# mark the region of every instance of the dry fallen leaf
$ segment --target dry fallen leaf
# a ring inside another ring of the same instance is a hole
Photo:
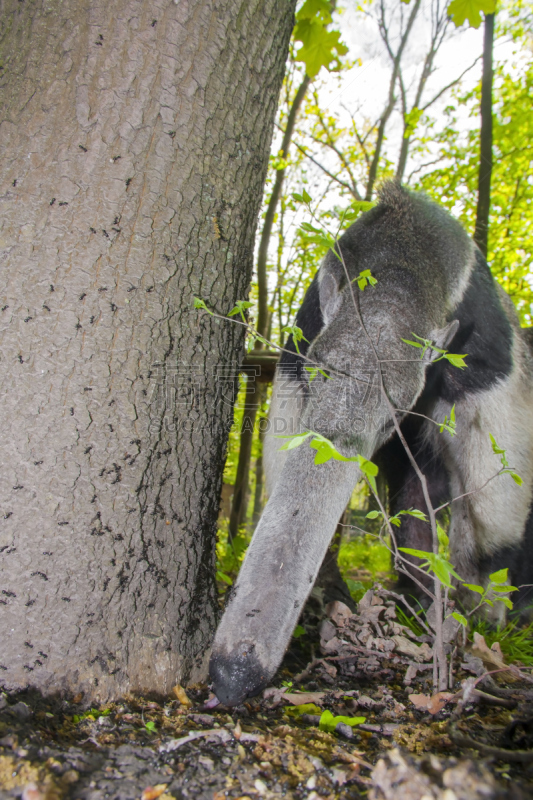
[[[483,636],[476,632],[473,634],[474,642],[471,651],[473,656],[481,658],[486,669],[490,671],[495,670],[503,670],[505,673],[505,680],[512,682],[518,679],[513,675],[510,667],[506,665],[501,655],[501,649],[497,642],[490,649],[487,645]]]
[[[160,784],[148,787],[143,791],[141,796],[141,800],[155,800],[161,796],[165,791],[168,785],[169,784]]]
[[[285,700],[291,704],[297,706],[309,703],[314,703],[319,704],[325,695],[325,692],[304,692],[300,693],[282,693],[281,696],[283,700]]]
[[[428,644],[424,643],[419,646],[404,636],[396,635],[391,638],[395,644],[397,651],[412,658],[419,663],[431,661],[432,656],[432,651]]]
[[[188,697],[184,689],[181,685],[178,684],[173,687],[172,692],[182,705],[189,707],[192,706],[192,703]]]
[[[325,610],[327,615],[337,626],[342,627],[349,618],[353,616],[353,613],[347,605],[340,601],[333,601],[328,603]]]
[[[423,694],[413,694],[409,695],[409,699],[416,706],[418,710],[427,711],[433,715],[438,713],[446,704],[450,700],[455,696],[451,693],[447,692],[439,692],[431,696]]]

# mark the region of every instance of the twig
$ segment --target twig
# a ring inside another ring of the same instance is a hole
[[[403,596],[392,591],[387,589],[381,589],[379,594],[382,595],[390,596],[397,600],[408,609],[415,618],[418,624],[420,624],[426,631],[431,637],[435,634],[428,626],[419,616],[416,612]]]
[[[516,762],[526,764],[533,762],[533,751],[511,750],[496,747],[477,742],[473,739],[459,732],[455,724],[451,722],[448,728],[448,733],[453,742],[460,747],[466,747],[476,749],[482,754],[495,757],[500,760],[507,762]]]

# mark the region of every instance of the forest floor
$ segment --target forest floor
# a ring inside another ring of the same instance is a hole
[[[134,696],[98,709],[87,709],[80,695],[68,701],[42,697],[30,692],[0,696],[0,799],[45,800],[237,800],[365,798],[372,800],[520,800],[533,797],[533,682],[530,669],[506,668],[499,646],[488,647],[480,634],[464,648],[447,645],[453,657],[452,688],[446,693],[433,693],[428,637],[400,623],[393,596],[384,589],[365,594],[355,615],[340,602],[329,604],[317,642],[294,640],[274,684],[260,696],[232,709],[219,705],[207,685],[175,689],[168,699]]]

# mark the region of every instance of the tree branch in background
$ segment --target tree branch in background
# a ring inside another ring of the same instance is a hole
[[[360,200],[361,198],[357,189],[353,187],[333,173],[316,160],[316,158],[308,152],[307,148],[295,143],[296,148],[307,158],[313,163],[335,182],[339,185],[346,189],[353,195],[356,200]],[[319,141],[320,145],[325,143]]]
[[[478,197],[474,240],[486,259],[488,250],[488,236],[492,165],[492,101],[493,67],[492,62],[495,14],[487,14],[485,18],[483,58],[483,67],[481,93],[480,159],[478,179]]]
[[[394,93],[403,53],[416,17],[420,8],[421,0],[416,0],[411,10],[405,30],[402,34],[397,52],[393,53],[389,46],[390,38],[388,29],[386,24],[384,0],[381,0],[379,26],[382,38],[387,47],[392,60],[393,66],[389,87],[388,101],[380,120],[375,150],[370,167],[365,199],[367,201],[371,201],[377,177],[378,167],[385,135],[385,128],[397,102]]]
[[[421,101],[428,80],[434,70],[434,63],[435,57],[444,40],[449,23],[447,15],[446,3],[442,8],[437,0],[433,7],[434,15],[430,45],[425,57],[414,100],[409,113],[407,109],[407,100],[401,68],[397,71],[402,97],[402,107],[404,119],[404,131],[396,174],[397,180],[401,181],[405,172],[411,136],[415,129],[408,115],[421,111]],[[453,85],[460,79],[458,79],[450,85]]]
[[[273,188],[266,212],[258,251],[257,266],[258,294],[258,317],[257,330],[262,336],[266,336],[268,325],[268,306],[267,273],[266,269],[269,245],[274,219],[280,196],[285,173],[285,168],[277,170]],[[287,158],[297,116],[311,79],[306,74],[298,89],[289,113],[280,151],[282,158]]]

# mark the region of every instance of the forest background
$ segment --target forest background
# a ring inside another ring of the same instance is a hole
[[[318,230],[338,234],[348,207],[374,200],[380,183],[393,177],[412,189],[424,191],[457,217],[487,256],[493,275],[512,298],[524,326],[530,326],[533,307],[532,252],[533,146],[533,12],[528,2],[499,3],[496,13],[480,14],[479,4],[438,0],[375,0],[359,4],[331,4],[325,0],[308,0],[299,9],[280,101],[257,241],[257,254],[248,320],[261,335],[278,347],[284,346],[305,293],[329,245]],[[266,427],[275,352],[250,336],[229,442],[222,493],[217,548],[217,579],[222,594],[233,581],[265,502],[262,444]],[[339,565],[355,600],[377,577],[384,578],[391,571],[390,552],[379,541],[366,514],[375,507],[365,485],[358,485],[342,521]],[[323,27],[315,45],[305,40],[311,23]],[[386,486],[379,486],[385,500]]]

